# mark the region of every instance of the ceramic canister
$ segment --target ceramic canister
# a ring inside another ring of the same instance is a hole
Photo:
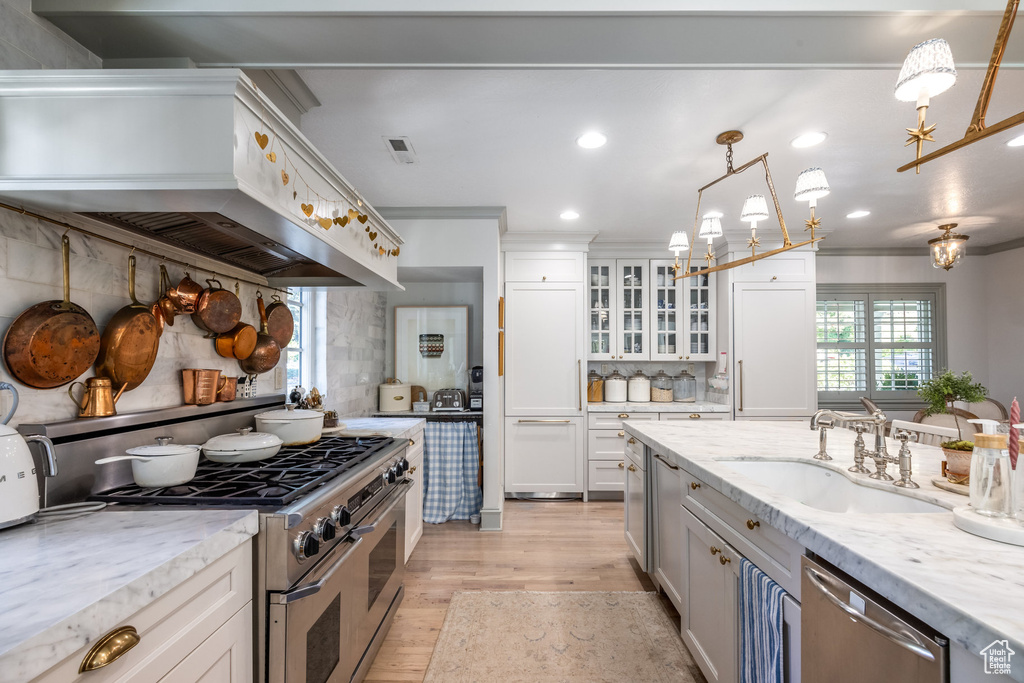
[[[380,412],[400,412],[412,410],[412,385],[404,383],[384,383],[379,386],[379,408]]]

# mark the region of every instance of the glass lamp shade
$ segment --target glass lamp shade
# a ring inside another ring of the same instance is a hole
[[[740,220],[746,222],[755,222],[767,219],[769,215],[766,200],[764,195],[751,195],[744,202],[741,213]]]
[[[720,218],[717,216],[705,216],[702,221],[698,237],[711,239],[723,235],[723,231]]]
[[[794,199],[800,201],[812,201],[830,194],[830,189],[824,173],[821,168],[813,167],[805,170],[797,177]]]
[[[933,267],[948,270],[952,269],[962,258],[966,251],[966,242],[970,237],[950,232],[956,225],[952,224],[939,227],[945,231],[941,237],[929,240],[933,261]]]
[[[901,101],[917,101],[922,95],[926,99],[946,91],[955,83],[957,74],[949,45],[944,39],[931,39],[918,44],[910,52],[906,58],[898,78],[894,93],[896,98]]]
[[[677,231],[672,234],[669,246],[669,250],[674,251],[677,256],[680,251],[684,251],[689,249],[689,242],[686,233],[682,231]]]

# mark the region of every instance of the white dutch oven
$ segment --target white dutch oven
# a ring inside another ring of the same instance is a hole
[[[131,460],[133,477],[137,485],[144,487],[167,487],[183,484],[191,480],[195,475],[200,453],[200,445],[171,445],[172,436],[156,437],[157,445],[149,445],[132,448],[126,451],[127,455],[110,457],[97,460],[95,464],[104,464],[127,460]]]
[[[252,432],[251,428],[238,429],[236,434],[226,434],[213,437],[202,446],[203,452],[208,459],[217,462],[248,462],[261,460],[277,454],[283,443],[281,438],[274,434],[258,432]]]
[[[318,411],[301,409],[296,409],[295,404],[286,404],[285,409],[266,412],[255,415],[255,420],[258,432],[264,432],[276,435],[281,438],[284,446],[291,446],[312,444],[320,439],[323,428],[324,414]]]

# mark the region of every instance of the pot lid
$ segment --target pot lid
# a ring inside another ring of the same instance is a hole
[[[208,452],[233,451],[248,451],[279,446],[284,442],[278,435],[262,432],[253,432],[251,427],[239,428],[234,434],[223,434],[212,437],[202,446],[203,450]]]
[[[605,379],[605,381],[625,381],[626,378],[617,371],[619,370],[614,370],[611,375],[608,375]]]
[[[179,445],[171,444],[172,437],[168,436],[156,437],[157,445],[147,445],[135,447],[127,450],[126,454],[150,457],[182,455],[187,454],[199,449],[199,445]]]
[[[266,421],[295,421],[321,419],[323,418],[323,413],[318,411],[303,409],[296,409],[295,404],[285,404],[285,410],[277,410],[260,413],[255,415],[255,419],[260,419]]]
[[[588,374],[588,380],[599,380],[604,378],[595,370],[591,370]]]
[[[664,370],[659,370],[654,377],[657,378],[669,378],[669,377]]]
[[[638,370],[629,378],[631,379],[640,380],[644,380],[649,379],[647,375],[640,370]]]

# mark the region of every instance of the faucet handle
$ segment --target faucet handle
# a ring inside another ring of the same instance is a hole
[[[905,448],[907,448],[908,441],[916,443],[918,441],[919,437],[917,433],[913,433],[903,429],[899,429],[893,437],[902,443],[901,451]]]

